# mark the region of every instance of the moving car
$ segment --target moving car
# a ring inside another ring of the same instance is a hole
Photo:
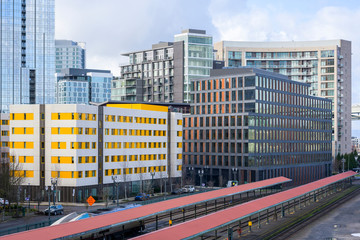
[[[137,194],[137,196],[135,197],[135,201],[141,201],[148,200],[150,197],[150,195],[145,193],[141,193]]]
[[[182,189],[183,192],[186,193],[191,193],[195,191],[195,187],[192,185],[185,185]]]
[[[55,206],[50,206],[50,215],[62,215],[64,212],[62,205],[53,205]],[[49,208],[48,208],[44,210],[44,214],[47,215],[48,215],[49,211]]]

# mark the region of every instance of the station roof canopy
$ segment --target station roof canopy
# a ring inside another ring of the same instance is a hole
[[[134,239],[158,240],[163,239],[170,239],[174,240],[179,239],[191,239],[215,230],[221,228],[257,213],[286,202],[292,200],[319,189],[354,176],[356,173],[351,171],[329,177],[285,191],[274,194],[248,202],[217,212],[204,216],[203,217],[182,223],[170,227],[146,234]]]
[[[221,189],[168,200],[146,205],[121,211],[97,216],[82,220],[37,229],[4,236],[0,238],[1,239],[12,239],[16,240],[31,239],[56,239],[60,238],[64,239],[79,236],[85,233],[94,233],[114,227],[118,227],[125,224],[136,221],[139,221],[146,218],[186,207],[235,195],[269,187],[289,182],[293,180],[283,177],[279,177],[261,181],[240,185],[234,187]]]

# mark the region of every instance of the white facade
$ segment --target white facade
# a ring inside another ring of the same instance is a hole
[[[42,187],[51,185],[51,178],[57,178],[58,192],[67,191],[66,197],[78,188],[81,195],[84,188],[86,193],[89,189],[93,195],[100,191],[99,184],[113,184],[112,176],[118,175],[120,182],[146,181],[152,179],[152,172],[154,172],[154,179],[171,178],[181,177],[182,159],[182,113],[168,112],[168,106],[155,106],[147,104],[112,104],[105,106],[66,104],[52,104],[50,105],[11,105],[10,110],[9,141],[11,160],[20,164],[19,174],[25,178],[23,185],[36,186]]]

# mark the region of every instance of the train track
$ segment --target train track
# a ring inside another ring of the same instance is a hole
[[[281,225],[274,229],[261,235],[258,239],[271,240],[285,240],[290,238],[294,234],[300,230],[305,226],[309,224],[310,220],[312,222],[322,217],[330,211],[340,206],[360,193],[360,186],[354,186],[344,191],[342,194],[333,197],[330,201],[324,203],[317,207],[286,223]]]
[[[349,188],[339,193],[339,192],[330,196],[330,200],[314,208],[304,207],[309,205],[314,199],[314,195],[309,195],[303,198],[300,203],[302,207],[302,214],[297,217],[291,217],[291,219],[283,223],[277,224],[268,231],[262,233],[258,232],[254,238],[254,236],[250,239],[279,240],[285,240],[287,239],[309,222],[321,217],[328,212],[328,210],[334,209],[354,196],[360,193],[360,186],[353,186]],[[233,231],[233,235],[237,236],[237,229],[241,229],[245,232],[249,232],[248,223],[251,219],[254,230],[260,221],[261,224],[270,223],[270,219],[276,221],[282,217],[282,209],[278,207],[274,207],[267,212],[260,215],[260,218],[246,219],[236,224],[229,226]],[[210,234],[201,238],[203,239],[223,239],[228,233],[228,228],[225,228],[217,230],[216,235]],[[290,211],[295,212],[295,208],[300,205],[298,201],[294,201],[284,206],[283,211],[288,216],[290,215]],[[317,193],[318,197],[323,195],[326,190],[323,190]],[[250,234],[245,234],[240,238],[245,238]],[[327,211],[323,211],[325,207]]]

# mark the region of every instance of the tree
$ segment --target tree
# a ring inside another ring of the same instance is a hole
[[[24,177],[21,164],[17,161],[15,156],[12,156],[11,160],[4,158],[6,159],[1,159],[0,168],[0,197],[6,199],[10,202],[19,201],[20,196],[19,195],[20,187],[23,183],[24,181]]]

